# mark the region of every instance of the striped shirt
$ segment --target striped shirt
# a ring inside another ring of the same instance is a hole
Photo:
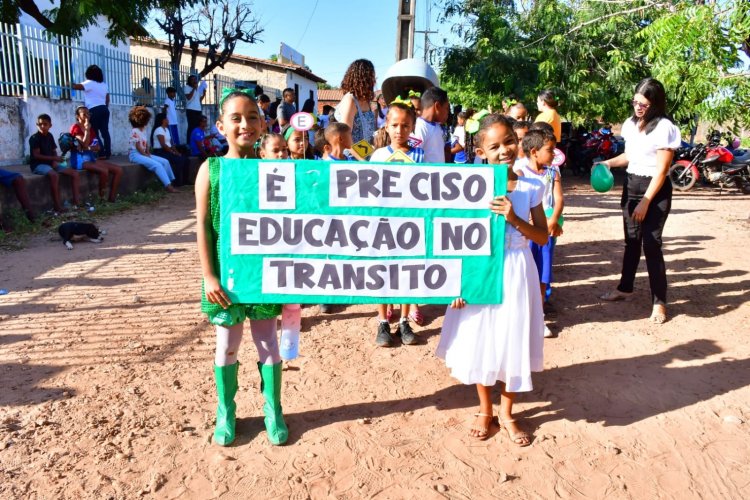
[[[380,148],[371,154],[370,162],[385,162],[394,154],[394,150],[390,145],[383,148]],[[424,149],[417,147],[411,147],[408,152],[404,152],[405,155],[415,163],[424,163]]]

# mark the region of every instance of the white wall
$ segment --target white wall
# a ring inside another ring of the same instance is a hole
[[[27,101],[14,97],[0,97],[0,129],[6,133],[0,134],[0,165],[16,165],[23,164],[26,156],[30,154],[28,142],[29,137],[37,131],[36,124],[36,117],[43,113],[50,115],[52,122],[51,132],[56,141],[61,133],[68,132],[75,121],[74,115],[76,107],[80,106],[82,102],[67,100],[52,100],[40,97],[29,97]],[[109,129],[112,141],[112,154],[117,155],[127,154],[131,127],[127,116],[131,106],[113,105],[109,106],[110,112]],[[180,142],[183,144],[187,143],[186,133],[187,121],[184,111],[178,111]],[[146,130],[150,134],[153,126],[153,116],[157,111],[150,107],[152,118]]]
[[[296,83],[299,87],[298,97],[299,101],[299,108],[300,110],[305,102],[309,97],[311,89],[313,92],[313,98],[315,101],[314,113],[317,111],[317,103],[318,99],[317,90],[317,84],[314,82],[302,76],[287,70],[287,87],[294,89]]]
[[[106,37],[107,30],[110,24],[107,18],[103,16],[99,16],[97,20],[82,32],[81,40],[93,43],[112,47],[127,52],[129,51],[129,39],[113,45]],[[54,3],[49,0],[35,0],[34,2],[39,8],[40,12],[53,8],[59,7],[59,2]],[[33,18],[23,11],[19,17],[19,23],[42,28],[42,26]]]

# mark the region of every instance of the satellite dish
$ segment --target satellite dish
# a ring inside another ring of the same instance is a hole
[[[406,99],[409,89],[422,93],[428,88],[435,86],[439,86],[439,80],[437,74],[434,69],[422,60],[412,58],[399,61],[390,67],[387,71],[383,81],[381,90],[387,103],[392,102],[398,95]]]

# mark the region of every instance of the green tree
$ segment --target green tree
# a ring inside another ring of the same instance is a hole
[[[686,126],[697,116],[712,123],[750,125],[750,72],[740,55],[750,48],[750,3],[746,0],[531,0],[509,3],[504,0],[444,0],[444,21],[453,23],[454,30],[464,41],[464,46],[447,48],[440,77],[462,103],[473,105],[496,104],[511,92],[527,103],[534,103],[537,91],[547,88],[555,90],[562,102],[561,113],[577,124],[598,118],[611,122],[621,121],[632,112],[628,104],[636,83],[645,76],[655,76],[667,86],[671,114]]]
[[[112,1],[90,0],[59,0],[59,6],[48,10],[41,11],[34,0],[0,0],[2,7],[0,21],[8,23],[17,23],[21,12],[25,12],[51,33],[79,38],[86,28],[99,22],[99,16],[105,16],[110,23],[106,36],[113,42],[125,40],[128,36],[143,36],[148,34],[143,26],[148,20],[153,8],[172,8],[194,4],[199,0],[122,0]]]

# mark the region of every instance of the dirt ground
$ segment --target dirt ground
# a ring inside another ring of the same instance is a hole
[[[199,274],[191,193],[171,196],[159,204],[118,215],[101,224],[110,232],[103,244],[79,243],[72,252],[47,236],[33,239],[26,250],[0,255],[0,287],[10,290],[0,301],[0,498],[296,498],[493,498],[750,499],[750,303],[750,197],[706,188],[676,196],[665,234],[672,320],[660,327],[649,323],[648,287],[643,261],[633,299],[621,304],[602,303],[596,297],[617,284],[623,244],[618,192],[599,195],[582,183],[568,177],[565,235],[559,240],[554,298],[559,313],[551,327],[559,336],[545,341],[545,371],[534,376],[535,391],[521,395],[515,411],[535,437],[531,447],[520,449],[496,429],[488,441],[476,442],[466,435],[477,402],[475,389],[458,384],[434,355],[445,307],[424,307],[429,323],[420,329],[422,345],[376,348],[373,306],[337,307],[332,315],[319,315],[316,306],[304,308],[301,357],[285,367],[282,398],[291,436],[286,447],[270,447],[264,431],[254,345],[246,338],[241,351],[238,439],[229,449],[210,444],[215,403],[212,369],[214,342],[212,330],[198,311]]]

